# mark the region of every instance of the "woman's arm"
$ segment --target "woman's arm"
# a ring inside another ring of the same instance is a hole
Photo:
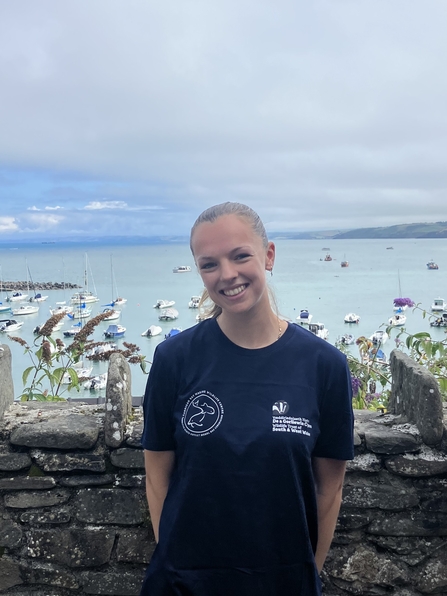
[[[144,450],[146,477],[146,493],[152,525],[156,542],[158,543],[159,535],[159,526],[160,518],[164,502],[167,492],[171,475],[175,460],[175,451],[154,451]]]
[[[343,483],[346,466],[346,462],[341,460],[325,458],[314,457],[312,461],[315,481],[317,501],[318,519],[318,540],[315,558],[317,569],[320,574],[322,568],[331,544],[341,504]]]

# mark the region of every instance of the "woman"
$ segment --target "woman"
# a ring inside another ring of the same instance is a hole
[[[346,461],[353,457],[351,393],[350,377],[344,354],[306,330],[279,317],[271,305],[265,273],[274,271],[275,245],[269,241],[259,216],[247,206],[236,203],[226,203],[209,208],[199,216],[191,231],[191,249],[209,299],[214,304],[210,318],[157,346],[144,400],[145,426],[142,440],[145,451],[147,497],[157,545],[140,594],[151,596],[316,596],[321,594],[320,572],[331,542],[339,510]]]

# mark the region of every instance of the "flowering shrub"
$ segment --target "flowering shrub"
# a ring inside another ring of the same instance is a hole
[[[399,297],[401,298],[395,298],[394,301],[394,306],[398,307],[402,307],[406,306],[411,308],[415,305],[413,301],[409,298],[403,298]]]

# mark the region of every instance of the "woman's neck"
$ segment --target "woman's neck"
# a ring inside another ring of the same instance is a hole
[[[241,347],[249,349],[258,349],[272,344],[282,336],[288,324],[280,318],[269,308],[268,312],[264,314],[256,313],[251,314],[245,313],[240,315],[234,314],[229,314],[224,311],[217,317],[217,323],[222,331],[232,342]]]

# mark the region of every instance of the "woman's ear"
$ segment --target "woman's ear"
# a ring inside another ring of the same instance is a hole
[[[265,266],[266,270],[270,271],[274,270],[273,269],[275,258],[275,246],[273,242],[268,242],[266,252],[265,262]]]

